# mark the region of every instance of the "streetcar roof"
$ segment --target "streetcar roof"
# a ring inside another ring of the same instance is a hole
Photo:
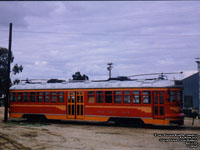
[[[21,83],[17,85],[14,85],[10,87],[10,90],[21,90],[41,89],[89,89],[106,88],[104,89],[113,88],[157,88],[176,87],[181,87],[176,85],[175,86],[175,82],[171,80],[144,80],[126,81],[117,81],[114,80],[110,81],[106,81],[96,82],[92,81],[76,82],[72,82],[54,83]]]

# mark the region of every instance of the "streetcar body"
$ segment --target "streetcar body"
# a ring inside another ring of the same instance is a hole
[[[118,121],[122,121],[126,119],[134,121],[138,121],[139,120],[146,124],[161,125],[168,125],[172,123],[182,125],[183,121],[184,115],[181,111],[182,99],[182,88],[174,84],[174,81],[165,80],[147,81],[140,82],[138,81],[115,81],[111,81],[93,82],[89,81],[79,82],[53,83],[21,84],[12,86],[10,89],[10,95],[9,118],[17,118],[40,117],[42,116],[48,119],[65,120],[93,121],[100,122],[106,122],[110,120]]]

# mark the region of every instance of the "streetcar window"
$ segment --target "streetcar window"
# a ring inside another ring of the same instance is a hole
[[[97,91],[96,94],[96,102],[99,103],[103,103],[103,92],[101,91]]]
[[[133,103],[138,104],[139,104],[141,100],[139,99],[141,99],[140,95],[140,91],[133,91],[133,95],[134,93],[133,98]]]
[[[94,95],[94,91],[90,91],[89,90],[88,95]]]
[[[95,98],[94,91],[89,91],[88,94],[88,103],[95,103]]]
[[[42,92],[37,92],[37,102],[42,102]]]
[[[127,103],[131,103],[131,100],[130,91],[124,91],[123,94],[124,92],[124,97],[123,95],[124,101],[122,102]]]
[[[159,107],[155,106],[154,113],[154,115],[158,115],[158,108]]]
[[[115,91],[115,93],[114,91],[115,95],[120,95],[121,93],[121,91]]]
[[[140,101],[140,96],[136,95],[134,95],[133,98],[133,103],[138,103],[139,105]]]
[[[164,104],[164,92],[162,90],[160,93],[159,99],[160,97],[160,104]]]
[[[164,115],[164,107],[160,107],[160,115]]]
[[[58,102],[62,102],[60,103],[64,102],[64,92],[58,92]]]
[[[133,94],[136,95],[140,95],[140,91],[133,91]]]
[[[177,100],[180,101],[181,101],[181,92],[179,91],[177,91]]]
[[[158,104],[158,97],[159,96],[155,95],[155,104]]]
[[[151,103],[151,99],[150,92],[148,91],[143,91],[143,104],[150,104]]]
[[[127,95],[130,95],[130,91],[124,91],[123,93]]]
[[[44,102],[49,102],[49,92],[44,92]]]
[[[19,92],[17,97],[19,98],[17,98],[18,102],[22,102],[22,94],[23,93]]]
[[[30,93],[26,92],[24,94],[24,102],[29,102],[29,94]]]
[[[124,103],[131,103],[131,96],[129,95],[124,95]]]
[[[16,102],[16,93],[11,93],[10,98],[11,103],[12,102]]]
[[[64,92],[58,92],[58,95],[64,95]]]
[[[56,95],[56,92],[51,92],[51,95]]]
[[[60,95],[58,97],[58,102],[62,102],[60,103],[64,102],[64,96]]]
[[[114,99],[114,103],[121,103],[121,95],[115,95]]]
[[[160,95],[160,104],[164,104],[164,96]]]
[[[112,103],[112,91],[105,91],[105,103]]]
[[[56,96],[56,92],[51,92],[51,102],[56,103],[56,98],[57,100]]]
[[[31,95],[30,99],[31,97],[31,102],[35,102],[35,92],[31,92],[30,95]]]
[[[114,94],[115,94],[114,99],[114,103],[121,103],[121,91],[115,91]]]
[[[71,96],[68,96],[68,103],[71,103]]]
[[[164,95],[164,92],[162,91],[161,90],[160,95]]]
[[[169,93],[170,99],[169,97],[169,102],[175,102],[175,91],[170,91]]]

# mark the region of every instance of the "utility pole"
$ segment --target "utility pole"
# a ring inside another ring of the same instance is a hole
[[[112,65],[113,65],[112,61],[111,63],[106,64],[108,65],[107,69],[109,72],[109,80],[111,77],[111,71],[113,67]]]
[[[11,51],[12,35],[12,23],[10,23],[9,26],[9,36],[8,51],[8,56],[7,61],[8,59],[7,65],[9,66],[7,66],[6,81],[6,94],[4,102],[5,107],[4,112],[4,122],[7,122],[8,118],[8,114],[9,100],[9,95],[10,79],[10,65],[11,55]]]
[[[198,113],[200,117],[200,58],[196,58],[196,62],[198,65],[198,75],[199,73],[198,82],[198,90],[199,100],[199,104]]]

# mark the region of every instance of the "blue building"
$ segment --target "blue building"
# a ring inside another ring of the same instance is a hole
[[[183,108],[186,109],[195,109],[199,110],[199,72],[196,73],[182,80],[183,88]]]

